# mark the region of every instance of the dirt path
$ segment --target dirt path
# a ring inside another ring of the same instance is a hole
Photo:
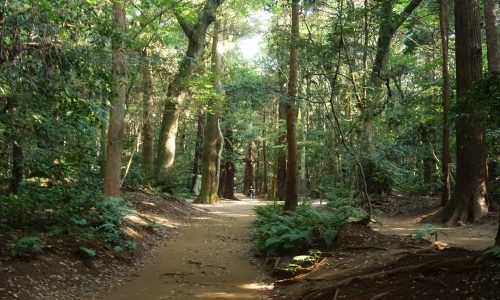
[[[223,201],[218,205],[206,205],[200,206],[210,211],[207,217],[200,218],[181,230],[177,236],[167,241],[165,245],[156,249],[151,258],[134,276],[131,280],[113,290],[102,299],[111,300],[139,299],[143,300],[176,299],[265,299],[268,288],[263,282],[266,278],[264,271],[260,269],[258,264],[253,262],[250,256],[249,227],[254,217],[252,208],[258,205],[263,205],[261,201],[248,199],[239,194],[241,201]]]
[[[438,240],[446,243],[451,246],[458,247],[470,250],[483,250],[488,247],[493,245],[497,229],[498,229],[497,216],[493,214],[487,216],[476,224],[469,224],[462,226],[458,226],[449,227],[442,224],[432,224],[430,228],[437,230]],[[425,228],[423,223],[419,223],[422,217],[403,216],[401,217],[384,215],[377,218],[378,222],[371,225],[374,230],[383,234],[391,234],[403,236],[408,236],[416,233],[417,230]],[[434,236],[431,240],[434,241]]]

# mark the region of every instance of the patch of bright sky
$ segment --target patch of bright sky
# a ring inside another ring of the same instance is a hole
[[[264,34],[268,27],[269,27],[269,23],[273,13],[263,10],[261,10],[251,16],[247,18],[247,22],[257,29],[257,32],[251,36],[242,39],[238,42],[238,46],[239,50],[244,58],[248,60],[253,60],[259,57],[261,53],[263,46]]]

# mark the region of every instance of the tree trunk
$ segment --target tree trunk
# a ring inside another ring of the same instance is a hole
[[[245,195],[249,195],[250,187],[252,186],[253,178],[253,168],[252,147],[252,143],[251,140],[248,144],[246,153],[245,166],[244,175],[243,190],[243,194]]]
[[[153,144],[153,78],[151,64],[149,60],[149,52],[146,48],[143,53],[144,64],[143,65],[143,115],[142,156],[143,170],[147,181],[151,180],[153,175],[154,148]]]
[[[305,109],[301,112],[302,118],[301,116],[302,142],[302,146],[300,158],[300,166],[299,171],[300,169],[299,176],[300,174],[299,185],[299,194],[302,195],[306,195],[307,193],[306,170],[306,144],[307,140],[306,117],[306,109]]]
[[[187,51],[174,78],[167,91],[167,97],[164,108],[160,131],[154,175],[155,181],[159,184],[164,183],[169,171],[173,165],[175,159],[176,137],[178,129],[178,124],[180,112],[180,106],[184,101],[188,93],[188,86],[187,82],[196,67],[205,47],[206,42],[205,39],[207,30],[209,26],[215,19],[217,8],[222,4],[223,0],[206,0],[204,8],[198,15],[197,22],[193,24],[188,20],[176,13],[176,17],[189,42]]]
[[[120,185],[122,161],[122,149],[126,94],[126,63],[125,44],[124,40],[126,33],[126,18],[125,9],[123,1],[115,0],[113,3],[113,8],[114,18],[113,22],[112,55],[112,85],[114,97],[111,102],[108,132],[107,150],[103,193],[106,196],[120,196]]]
[[[17,141],[13,141],[12,146],[12,158],[11,179],[9,189],[9,193],[18,194],[20,186],[23,180],[24,160],[23,149]]]
[[[204,138],[204,133],[203,131],[205,118],[203,114],[199,112],[197,123],[197,131],[195,145],[194,159],[193,160],[192,175],[189,188],[192,192],[193,190],[197,179],[197,175],[200,174],[200,166],[202,147],[203,142]]]
[[[232,129],[229,127],[232,125],[227,125],[225,132],[224,152],[225,152],[224,158],[224,162],[222,163],[221,170],[220,182],[219,187],[219,195],[224,198],[229,199],[233,199],[237,200],[234,189],[234,178],[235,172],[233,160],[234,160],[234,155],[233,142],[234,144]]]
[[[488,70],[491,72],[496,72],[500,71],[500,60],[499,39],[499,35],[497,26],[496,11],[496,6],[494,0],[484,0],[484,7],[485,25],[487,48],[487,52]]]
[[[456,44],[456,70],[457,104],[456,141],[457,162],[456,185],[452,198],[444,208],[442,213],[443,221],[447,221],[448,224],[463,223],[470,221],[474,222],[480,219],[487,212],[486,197],[486,162],[485,129],[480,108],[471,95],[466,94],[473,86],[475,81],[479,80],[482,75],[482,61],[479,11],[478,0],[455,0]]]
[[[298,80],[298,52],[299,30],[299,20],[300,2],[297,0],[293,0],[292,5],[292,17],[291,36],[290,57],[289,72],[288,93],[288,97],[286,105],[286,132],[288,154],[287,159],[286,181],[285,202],[284,209],[288,211],[294,211],[298,204],[298,179],[297,156],[296,125],[296,104]]]
[[[286,134],[281,134],[278,138],[278,146],[276,150],[277,151],[276,158],[277,167],[276,168],[277,173],[276,177],[277,183],[277,195],[279,200],[285,200],[286,178],[286,153],[285,148],[286,138]],[[281,132],[280,128],[281,126],[281,122],[285,121],[286,111],[286,104],[281,101],[278,105],[278,131]]]
[[[267,143],[264,139],[262,146],[263,156],[262,154],[263,174],[263,180],[262,193],[265,194],[269,194],[268,172],[268,162],[267,147]]]
[[[261,191],[260,165],[261,160],[260,149],[260,144],[259,140],[255,140],[255,157],[254,162],[255,160],[254,173],[254,181],[253,186],[255,190],[255,194],[259,194]]]
[[[441,202],[441,206],[445,206],[449,200],[451,187],[450,186],[449,164],[450,162],[449,139],[450,141],[449,132],[449,110],[451,95],[449,69],[449,57],[448,53],[449,37],[449,5],[448,0],[439,0],[440,27],[442,54],[442,74],[443,78],[442,87],[443,124],[442,139],[442,183]]]
[[[209,103],[209,111],[207,111],[207,120],[204,135],[204,140],[202,154],[202,162],[201,166],[202,182],[200,193],[194,203],[210,204],[214,204],[219,202],[218,190],[219,186],[220,168],[220,159],[222,140],[220,132],[219,119],[218,113],[221,100],[214,96]],[[216,78],[218,78],[222,70],[221,58],[218,49],[218,45],[221,32],[221,22],[216,20],[214,28],[211,57],[212,55],[212,71]],[[220,79],[215,79],[214,86],[217,93],[221,88]]]

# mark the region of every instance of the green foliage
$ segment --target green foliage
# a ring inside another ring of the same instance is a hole
[[[500,246],[494,246],[490,247],[488,250],[487,249],[485,253],[491,254],[492,255],[498,258],[500,258]]]
[[[317,208],[313,207],[309,204],[300,204],[295,212],[285,212],[282,205],[274,204],[255,208],[257,217],[254,223],[254,232],[253,237],[257,250],[268,256],[284,254],[290,255],[302,253],[311,248],[328,248],[332,246],[335,237],[339,228],[346,223],[349,218],[359,211],[351,207],[347,207],[340,204]]]
[[[0,196],[0,223],[13,228],[19,228],[31,231],[46,232],[53,236],[67,235],[73,238],[78,242],[86,243],[101,241],[111,246],[121,244],[125,238],[120,226],[125,215],[129,212],[129,208],[121,198],[102,198],[99,186],[55,186],[43,188],[27,186],[20,195]]]
[[[84,254],[86,256],[91,257],[91,258],[96,256],[96,251],[93,249],[84,247],[80,247],[79,249],[80,253]]]
[[[8,245],[9,252],[11,256],[16,257],[25,256],[29,256],[37,252],[42,251],[42,242],[39,236],[26,236],[16,240],[15,243]]]
[[[437,240],[437,235],[438,231],[436,227],[434,225],[430,224],[424,224],[421,229],[417,230],[411,237],[412,237],[412,239],[420,241],[420,240],[424,240],[427,238],[433,237],[434,236]]]

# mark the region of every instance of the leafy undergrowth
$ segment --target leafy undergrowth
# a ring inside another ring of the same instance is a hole
[[[139,261],[148,254],[152,247],[170,235],[176,232],[175,228],[192,216],[203,214],[183,200],[170,197],[154,195],[142,191],[126,193],[123,198],[98,199],[100,203],[94,202],[95,207],[88,209],[77,218],[70,219],[64,230],[58,230],[63,223],[54,218],[62,213],[40,212],[27,218],[26,226],[15,227],[4,219],[3,230],[0,234],[0,299],[18,298],[23,299],[71,299],[74,294],[82,299],[97,293],[100,285],[104,288],[117,282],[116,274],[130,272]],[[42,225],[41,216],[48,226],[27,226],[35,224]]]
[[[275,204],[255,208],[257,217],[254,223],[254,229],[253,240],[255,243],[257,251],[267,257],[273,257],[283,255],[295,255],[307,253],[308,250],[313,249],[327,250],[332,246],[338,230],[347,223],[350,218],[357,218],[361,219],[365,216],[364,212],[352,206],[351,202],[341,201],[334,202],[330,201],[327,205],[316,207],[307,202],[299,205],[294,212],[284,211],[283,205]]]

